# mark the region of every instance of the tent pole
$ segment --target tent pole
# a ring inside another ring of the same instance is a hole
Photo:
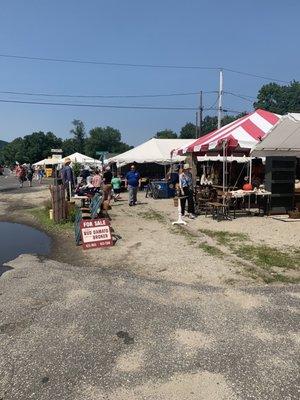
[[[251,185],[252,181],[252,157],[250,157],[249,164],[249,182]],[[248,205],[248,211],[250,214],[250,207],[251,205],[250,200],[250,196],[249,194]]]
[[[219,74],[219,85],[218,102],[218,129],[222,128],[221,127],[222,113],[222,106],[223,88],[223,71],[224,70],[220,69]]]
[[[222,145],[223,149],[223,192],[225,192],[225,140],[224,140]]]
[[[252,181],[252,157],[250,157],[249,164],[249,182],[251,185]]]

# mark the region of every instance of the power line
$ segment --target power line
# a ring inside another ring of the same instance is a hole
[[[26,56],[7,54],[0,54],[0,57],[4,58],[15,59],[29,60],[34,61],[57,62],[61,63],[84,64],[94,65],[113,66],[123,67],[146,68],[176,69],[183,69],[206,70],[218,70],[222,69],[225,71],[238,74],[257,78],[262,79],[269,81],[277,82],[289,84],[289,81],[277,79],[272,77],[268,77],[260,75],[228,68],[220,66],[216,66],[212,67],[211,66],[187,65],[175,65],[153,64],[126,63],[108,62],[98,61],[92,60],[70,59],[59,58],[37,57]]]
[[[242,99],[251,103],[253,103],[253,99],[255,99],[254,97],[251,101],[251,99],[246,97],[242,95],[237,94],[225,91],[223,92],[226,94],[228,94],[235,97]]]
[[[221,110],[226,113],[230,112],[236,114],[241,114],[247,111],[244,110],[242,111],[238,110],[234,110],[226,108],[226,109]]]
[[[7,91],[0,91],[0,93],[5,94],[20,95],[31,96],[54,97],[77,98],[144,98],[167,97],[180,96],[199,95],[201,92],[184,92],[180,93],[160,94],[138,95],[76,95],[71,94],[39,93],[29,92]],[[217,91],[203,91],[207,94],[217,93]]]
[[[50,102],[30,101],[14,100],[0,99],[0,103],[9,103],[24,104],[41,105],[60,106],[81,107],[100,108],[123,109],[129,109],[152,110],[176,110],[183,111],[190,110],[195,111],[199,109],[196,107],[169,107],[147,106],[135,106],[113,105],[96,104],[78,103],[70,103]],[[228,109],[224,109],[223,112],[229,112],[240,113],[243,111],[239,111]],[[215,110],[219,110],[216,108],[203,108],[204,111]]]
[[[206,109],[207,110],[214,110],[214,106],[218,103],[219,97],[219,93],[217,97],[217,98],[213,104]],[[218,93],[217,91],[216,93]]]
[[[263,76],[256,74],[246,72],[242,71],[235,70],[227,68],[223,68],[225,71],[234,73],[248,76],[262,79],[270,81],[278,82],[283,83],[289,84],[290,83],[289,81],[277,79],[269,77]]]
[[[81,107],[100,108],[123,109],[130,109],[153,110],[179,110],[177,111],[186,110],[192,110],[194,111],[199,109],[196,107],[169,107],[147,106],[134,106],[112,105],[95,104],[77,103],[68,103],[50,102],[28,101],[16,100],[12,100],[0,99],[0,103],[7,103],[26,104],[39,105],[62,106]]]
[[[212,70],[216,70],[220,69],[219,67],[199,66],[172,65],[152,64],[144,64],[128,63],[106,62],[90,60],[67,59],[59,58],[55,58],[35,57],[15,55],[5,54],[0,54],[0,57],[5,58],[21,59],[28,60],[40,61],[55,62],[65,63],[88,64],[96,65],[113,66],[135,67],[148,68],[155,68],[178,69],[195,69]]]

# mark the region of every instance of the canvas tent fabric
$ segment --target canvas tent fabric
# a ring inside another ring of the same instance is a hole
[[[76,162],[81,164],[92,165],[100,166],[101,162],[98,160],[82,154],[80,153],[76,152],[74,153],[61,159],[55,158],[47,158],[33,164],[33,166],[54,165],[63,164],[66,158],[70,159],[72,163]]]
[[[226,140],[227,147],[234,151],[242,153],[248,153],[272,128],[279,120],[281,116],[264,110],[258,109],[251,113],[246,115],[231,123],[201,137],[188,146],[183,146],[177,149],[175,153],[180,155],[188,153],[196,153],[199,155],[204,155],[210,152],[218,152],[222,151],[222,143]]]
[[[287,156],[295,156],[300,158],[300,113],[290,113],[282,117],[282,118],[271,130],[267,136],[259,143],[255,147],[252,152],[251,155],[255,157],[280,156],[286,157]]]
[[[153,138],[140,145],[117,156],[107,159],[111,163],[117,163],[117,165],[124,165],[135,162],[138,163],[150,163],[169,164],[175,162],[184,161],[185,157],[179,156],[172,157],[171,152],[175,149],[181,146],[187,146],[192,143],[195,139],[159,139]]]
[[[91,165],[101,165],[101,162],[98,160],[85,155],[78,152],[76,152],[62,159],[62,163],[64,162],[66,158],[69,158],[72,162],[73,163],[78,162],[76,163]]]
[[[62,162],[62,160],[61,159],[53,158],[48,158],[44,159],[40,161],[33,164],[33,166],[37,166],[54,165],[61,164]]]

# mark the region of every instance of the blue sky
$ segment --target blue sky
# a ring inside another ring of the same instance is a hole
[[[296,0],[209,1],[193,0],[182,1],[166,0],[112,0],[108,1],[96,0],[75,1],[71,0],[2,0],[0,18],[0,54],[10,54],[39,57],[90,60],[121,63],[220,66],[289,81],[293,79],[299,80],[300,58],[298,50],[300,1]],[[131,95],[184,92],[213,91],[218,90],[218,71],[212,70],[133,68],[126,67],[57,63],[12,59],[0,57],[0,91],[32,92],[95,95]],[[156,131],[168,128],[178,131],[186,122],[195,120],[195,111],[153,110],[128,110],[0,103],[0,139],[9,140],[38,130],[51,131],[63,138],[70,137],[71,121],[75,118],[80,119],[85,123],[87,130],[95,126],[112,126],[121,130],[123,140],[133,145],[140,143],[154,135]],[[198,105],[197,95],[177,97],[125,99],[59,99],[34,96],[0,94],[1,99],[71,102],[122,105],[147,105],[173,107],[194,107]],[[224,71],[224,90],[244,95],[256,96],[258,89],[268,81]],[[224,96],[224,108],[239,110],[251,110],[251,103],[229,95]],[[204,108],[212,105],[216,99],[216,94],[204,94]]]

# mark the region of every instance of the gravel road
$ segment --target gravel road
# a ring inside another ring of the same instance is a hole
[[[280,286],[241,287],[237,288],[182,284],[137,277],[124,272],[113,272],[106,269],[77,267],[29,255],[24,255],[9,264],[10,270],[0,272],[0,396],[1,400],[105,400],[199,400],[260,399],[284,400],[299,399],[299,330],[299,287],[290,285]]]

